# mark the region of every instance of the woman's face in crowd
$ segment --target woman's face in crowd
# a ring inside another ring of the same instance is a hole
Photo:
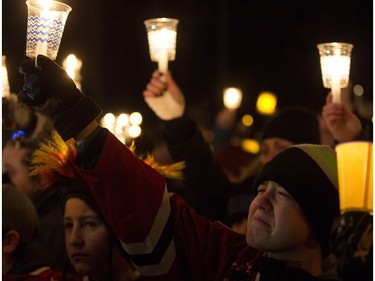
[[[3,173],[6,173],[9,177],[13,185],[17,187],[20,191],[29,196],[30,196],[36,191],[40,188],[38,181],[34,178],[29,175],[30,171],[28,166],[26,165],[25,160],[28,152],[28,148],[19,148],[12,145],[7,145],[3,150],[3,155],[2,159],[3,163]]]
[[[110,247],[112,245],[108,229],[104,223],[92,209],[83,200],[73,197],[66,201],[64,214],[65,236],[66,247],[69,258],[77,273],[82,275],[86,275],[95,278],[108,276],[108,269],[107,265],[110,257]]]
[[[283,150],[295,144],[285,139],[274,137],[272,138],[268,138],[264,140],[263,141],[261,147],[261,155],[260,159],[263,165],[268,162],[276,155]]]
[[[286,190],[276,183],[271,181],[267,181],[258,187],[258,193],[250,205],[247,226],[246,240],[249,245],[257,249],[271,253],[274,253],[280,257],[298,254],[301,250],[306,249],[306,244],[310,235],[310,230],[306,219],[297,203]]]

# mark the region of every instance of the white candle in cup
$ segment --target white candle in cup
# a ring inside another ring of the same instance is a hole
[[[165,74],[168,70],[168,63],[169,59],[174,59],[175,50],[176,34],[176,30],[170,30],[166,28],[163,28],[159,30],[148,31],[148,38],[150,47],[151,61],[158,61],[158,70]]]
[[[332,94],[334,103],[340,103],[341,97],[341,88],[347,86],[349,81],[350,61],[350,57],[345,56],[341,56],[337,53],[336,55],[324,57],[321,58],[322,71],[324,83],[324,86],[331,89]]]
[[[27,0],[26,2],[28,14],[26,42],[26,56],[30,58],[35,58],[39,53],[47,56],[53,60],[55,60],[57,55],[66,21],[71,10],[71,7],[61,2],[48,0]]]
[[[49,10],[51,4],[51,0],[40,0],[41,5],[43,10],[41,11],[40,18],[40,25],[38,29],[38,33],[43,41],[39,40],[37,42],[36,51],[36,55],[41,54],[47,56],[48,48],[48,32],[49,22],[51,18],[52,14]]]
[[[168,71],[168,63],[171,59],[172,62],[175,58],[176,49],[177,25],[179,21],[177,19],[163,18],[156,18],[154,19],[149,19],[144,22],[146,28],[148,39],[150,56],[152,61],[158,62],[158,68],[160,72],[164,74]]]
[[[351,55],[351,51],[354,45],[346,43],[340,43],[335,42],[331,43],[326,43],[318,44],[317,46],[319,50],[323,83],[324,87],[331,89],[333,99],[331,100],[335,103],[340,103],[341,99],[341,88],[344,88],[348,86],[349,78]]]

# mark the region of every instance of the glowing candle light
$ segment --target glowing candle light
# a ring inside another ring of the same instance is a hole
[[[72,9],[68,5],[56,1],[46,0],[28,0],[26,2],[28,14],[26,43],[26,56],[33,58],[40,54],[47,56],[54,60],[56,59],[67,17]]]
[[[179,21],[176,19],[160,18],[146,20],[144,23],[146,27],[148,37],[149,47],[150,56],[152,61],[158,62],[158,68],[160,72],[165,73],[168,71],[168,62],[169,60],[173,61],[175,59],[176,49],[177,25]]]
[[[331,43],[323,43],[317,45],[319,51],[320,57],[322,77],[323,79],[323,84],[325,88],[330,88],[332,93],[332,101],[335,103],[340,103],[341,99],[341,88],[345,88],[348,86],[350,69],[351,55],[351,51],[354,45],[346,43],[340,43],[335,42]]]

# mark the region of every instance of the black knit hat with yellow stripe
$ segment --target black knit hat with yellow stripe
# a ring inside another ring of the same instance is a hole
[[[259,185],[266,181],[271,181],[275,182],[284,188],[295,200],[299,205],[310,224],[322,248],[324,257],[330,253],[329,238],[331,228],[334,218],[340,215],[339,206],[338,185],[336,155],[334,149],[327,145],[300,144],[286,149],[275,156],[270,162],[266,163],[254,181],[253,187],[256,192]]]

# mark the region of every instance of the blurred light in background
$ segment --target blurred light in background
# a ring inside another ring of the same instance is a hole
[[[79,59],[73,54],[69,54],[63,62],[63,68],[65,69],[69,76],[75,83],[77,87],[77,88],[81,90],[81,76],[80,72],[82,67],[82,61]]]
[[[266,115],[272,115],[275,111],[277,103],[277,98],[275,94],[271,92],[268,92],[264,91],[266,92],[261,92],[258,97],[256,104],[257,111],[261,114]]]
[[[134,112],[130,114],[130,115],[126,113],[122,113],[118,115],[114,115],[113,113],[109,113],[105,114],[101,121],[101,125],[106,128],[111,132],[122,142],[127,145],[130,145],[132,140],[140,136],[142,132],[142,130],[140,126],[142,122],[142,115],[138,112]]]
[[[8,97],[10,94],[10,87],[9,82],[7,69],[6,64],[6,56],[3,55],[2,58],[2,74],[1,72],[2,80],[2,97]]]
[[[232,87],[230,87],[224,89],[223,98],[223,102],[225,107],[229,109],[237,109],[241,105],[242,97],[242,93],[241,89]]]
[[[142,122],[142,115],[138,112],[132,112],[134,113],[130,114],[129,121],[130,119],[130,124],[135,125],[140,125]]]
[[[243,125],[247,127],[249,127],[253,124],[254,120],[252,116],[249,114],[245,114],[242,118],[241,120]]]
[[[358,84],[353,87],[353,91],[356,96],[362,96],[364,92],[364,90],[362,86]]]
[[[254,139],[246,138],[242,140],[241,144],[241,148],[246,152],[250,153],[255,154],[259,153],[260,149],[260,146],[258,141]]]

